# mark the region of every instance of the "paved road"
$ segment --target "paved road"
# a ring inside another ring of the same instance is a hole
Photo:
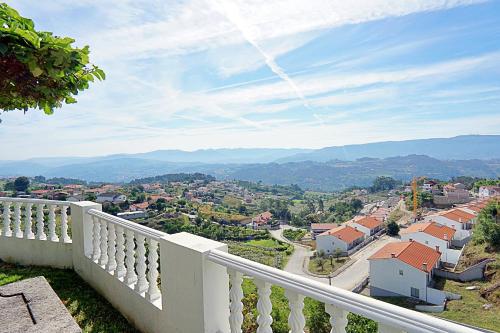
[[[356,260],[353,264],[332,279],[332,285],[334,285],[349,290],[351,290],[365,278],[369,275],[369,263],[367,259],[380,248],[394,239],[387,236],[384,236],[370,244],[351,256],[351,260]],[[329,283],[328,278],[322,278],[309,275],[303,267],[305,262],[312,254],[310,248],[292,243],[282,236],[283,229],[292,228],[288,226],[282,226],[282,229],[271,231],[272,237],[281,241],[292,244],[295,249],[284,269],[285,271],[309,278],[326,284]]]

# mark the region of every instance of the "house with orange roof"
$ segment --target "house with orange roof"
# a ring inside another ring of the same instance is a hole
[[[310,227],[311,235],[312,239],[316,239],[317,236],[327,231],[335,228],[339,226],[338,224],[334,223],[311,223]]]
[[[359,244],[362,243],[365,237],[365,234],[359,230],[350,226],[343,225],[327,231],[321,234],[316,237],[316,249],[318,252],[322,251],[326,254],[332,254],[338,251],[345,253],[347,252]]]
[[[383,220],[381,220],[373,216],[366,216],[358,220],[354,220],[354,221],[350,223],[351,226],[364,233],[366,237],[369,237],[374,235],[378,232],[382,230],[384,226]]]
[[[433,221],[443,225],[445,225],[457,230],[470,230],[475,222],[476,216],[463,210],[456,208],[443,212],[436,214],[429,215],[424,218],[424,222],[428,222]]]
[[[402,241],[415,241],[432,248],[434,248],[442,253],[441,258],[442,262],[453,266],[457,264],[461,254],[461,250],[450,248],[455,244],[460,246],[463,245],[460,239],[455,242],[455,235],[461,234],[457,230],[441,224],[431,221],[433,222],[418,223],[410,225],[409,228],[401,229],[400,234]]]
[[[272,213],[268,211],[261,213],[253,218],[252,217],[251,225],[253,229],[270,229],[271,227],[270,221],[271,222],[272,221],[272,217],[273,217]]]
[[[430,288],[434,270],[440,266],[440,261],[441,253],[435,249],[427,246],[415,241],[407,241],[403,242],[396,242],[387,244],[369,258],[370,271],[370,296],[403,296],[415,298],[425,301],[432,304],[443,304],[446,297],[442,291],[437,290]]]

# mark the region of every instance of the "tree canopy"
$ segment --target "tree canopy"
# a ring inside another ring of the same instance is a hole
[[[76,103],[75,95],[89,87],[89,82],[105,79],[105,73],[96,66],[89,63],[89,47],[78,48],[71,45],[76,41],[72,38],[55,36],[50,32],[36,31],[32,20],[20,16],[18,12],[4,3],[0,3],[0,110],[6,111],[21,110],[25,112],[30,108],[43,110],[47,114],[52,114],[55,108],[61,107],[63,102],[68,103]]]

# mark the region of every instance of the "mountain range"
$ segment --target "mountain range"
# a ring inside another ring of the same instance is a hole
[[[305,189],[320,190],[336,190],[351,186],[365,186],[370,184],[376,176],[385,175],[404,180],[417,175],[446,179],[454,176],[465,175],[483,177],[500,177],[500,135],[468,135],[459,137],[370,143],[366,144],[341,146],[318,149],[274,149],[270,148],[238,149],[209,149],[190,152],[178,150],[163,150],[134,154],[119,154],[95,157],[59,157],[35,158],[19,161],[0,161],[0,176],[35,176],[75,178],[90,181],[115,182],[127,182],[134,179],[170,173],[191,172],[203,172],[220,178],[259,181],[270,184],[297,184]]]

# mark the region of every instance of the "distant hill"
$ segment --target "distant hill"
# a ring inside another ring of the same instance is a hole
[[[300,153],[295,155],[276,159],[278,163],[310,161],[324,162],[337,159],[342,160],[354,160],[365,157],[380,158],[384,158],[398,156],[405,156],[414,154],[419,155],[425,155],[442,160],[486,159],[500,158],[500,135],[465,135],[451,138],[440,138],[400,141],[392,141],[322,148],[309,152]]]

